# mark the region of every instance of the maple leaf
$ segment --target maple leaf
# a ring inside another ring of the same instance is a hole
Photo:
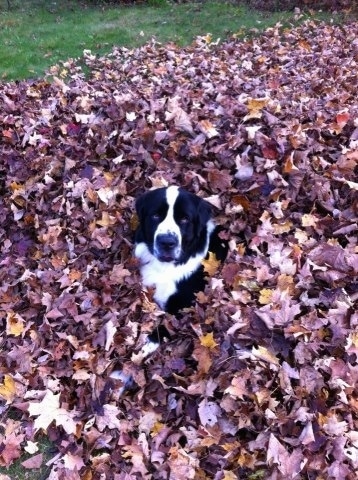
[[[195,456],[190,454],[184,449],[179,447],[174,446],[170,448],[169,454],[168,463],[170,467],[170,472],[169,480],[176,480],[179,478],[194,479],[199,465],[199,461]]]
[[[11,419],[7,419],[4,423],[5,431],[0,436],[0,440],[3,445],[0,455],[0,466],[4,466],[8,467],[14,460],[20,457],[21,453],[21,443],[23,442],[25,435],[21,431],[19,422],[17,422]]]
[[[120,284],[123,283],[124,279],[130,275],[130,271],[124,268],[123,265],[119,264],[113,266],[113,269],[110,275],[110,280],[116,284]]]
[[[230,174],[226,171],[222,171],[215,169],[210,169],[208,173],[208,180],[210,185],[213,190],[213,191],[217,191],[221,192],[226,190],[230,187],[232,182],[232,178]]]
[[[106,404],[103,407],[103,415],[96,415],[96,424],[99,430],[100,431],[104,431],[107,427],[112,429],[116,428],[120,429],[121,425],[120,421],[117,417],[121,413],[118,407],[114,405]]]
[[[218,404],[212,401],[206,400],[208,399],[203,399],[198,408],[198,412],[201,422],[203,426],[211,426],[215,425],[218,421],[221,415],[221,410]]]
[[[71,454],[72,453],[67,453],[62,457],[61,461],[63,462],[65,468],[72,471],[74,470],[76,471],[80,471],[82,467],[86,466],[85,465],[82,458],[80,456]]]
[[[269,99],[269,98],[264,97],[266,98],[248,98],[247,106],[248,106],[249,113],[245,116],[243,120],[244,122],[250,119],[261,118],[262,116],[262,109],[268,105]]]
[[[67,434],[75,434],[77,427],[77,423],[73,420],[77,412],[71,411],[72,412],[60,407],[60,394],[55,394],[51,391],[47,390],[45,395],[40,402],[29,402],[28,410],[30,415],[37,417],[34,422],[34,428],[37,430],[43,429],[46,433],[48,426],[53,422],[58,426],[62,426]]]
[[[204,271],[210,276],[214,276],[219,267],[221,263],[216,257],[215,253],[209,252],[208,254],[208,258],[201,261],[204,268]]]
[[[233,396],[238,398],[243,399],[243,396],[249,394],[249,391],[246,385],[246,383],[248,379],[248,375],[245,375],[241,376],[236,376],[232,379],[231,384],[230,386],[226,388],[225,393],[227,393]]]
[[[214,339],[213,332],[211,332],[207,334],[202,336],[199,338],[200,340],[201,345],[210,349],[213,349],[218,346]]]
[[[106,205],[110,205],[115,199],[118,192],[116,189],[112,189],[111,187],[101,187],[103,188],[99,188],[96,192],[101,201],[105,203]],[[103,215],[107,216],[107,223],[109,217],[107,212],[102,212],[102,216]]]
[[[271,289],[262,289],[260,292],[259,303],[265,305],[269,304],[272,302],[272,298],[273,292]]]
[[[295,478],[303,468],[302,461],[303,455],[301,451],[297,449],[290,454],[288,452],[281,443],[277,439],[273,434],[270,434],[268,446],[267,451],[267,461],[269,465],[273,463],[278,465],[278,468],[281,473],[289,478]]]
[[[328,435],[333,436],[337,436],[342,435],[348,430],[348,426],[347,422],[343,420],[339,420],[339,418],[334,414],[324,417],[322,414],[319,418],[319,422],[322,426],[323,429]]]
[[[343,461],[335,461],[328,467],[327,472],[327,474],[332,478],[336,480],[345,479],[343,478],[348,478],[348,475],[350,475],[350,468],[345,464],[341,462]]]
[[[209,370],[212,364],[212,360],[210,350],[211,349],[205,346],[199,345],[194,349],[193,355],[193,359],[194,357],[198,362],[198,371],[205,373],[207,373]],[[213,345],[212,341],[209,337],[209,341],[210,345]]]

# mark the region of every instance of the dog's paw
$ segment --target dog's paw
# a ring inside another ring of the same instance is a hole
[[[122,370],[113,370],[109,376],[112,381],[112,388],[114,393],[116,397],[122,396],[126,391],[132,389],[135,384],[134,380],[131,374],[127,374]]]
[[[170,335],[167,329],[163,326],[159,326],[148,336],[145,342],[137,353],[133,353],[131,359],[134,365],[141,365],[145,359],[156,351],[164,340],[170,338]],[[125,392],[132,389],[136,384],[132,374],[123,370],[117,369],[112,371],[109,376],[112,381],[113,385],[112,389],[115,396],[118,397],[122,396]]]

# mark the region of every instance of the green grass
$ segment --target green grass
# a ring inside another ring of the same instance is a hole
[[[162,0],[153,0],[145,5],[137,6],[124,6],[72,0],[49,1],[45,0],[11,0],[9,9],[6,0],[0,0],[0,79],[7,80],[38,77],[43,75],[46,69],[60,61],[81,56],[84,49],[90,49],[94,53],[102,54],[110,51],[113,45],[132,47],[139,46],[154,37],[161,42],[174,41],[181,45],[189,44],[196,36],[211,33],[214,38],[224,38],[233,33],[246,32],[253,28],[260,29],[273,25],[278,21],[289,22],[293,14],[279,13],[264,16],[258,12],[222,1],[210,1],[202,3],[173,4]]]
[[[46,462],[56,455],[57,452],[52,443],[44,436],[43,436],[38,439],[37,444],[38,450],[34,455],[24,454],[8,468],[0,467],[0,479],[2,475],[7,476],[12,480],[42,480],[47,478],[51,470],[51,466],[46,466]],[[43,454],[43,462],[41,468],[37,469],[26,469],[20,464],[35,455],[41,454]]]

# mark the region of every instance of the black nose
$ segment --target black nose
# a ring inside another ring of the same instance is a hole
[[[175,248],[178,244],[178,240],[176,236],[172,234],[161,234],[157,236],[156,240],[158,248],[167,251],[169,251]]]

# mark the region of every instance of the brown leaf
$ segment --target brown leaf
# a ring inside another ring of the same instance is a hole
[[[211,169],[208,173],[208,179],[210,187],[212,188],[214,192],[218,191],[220,192],[224,192],[228,189],[229,189],[232,183],[232,178],[230,174],[226,171],[225,170],[221,171],[215,169]]]

